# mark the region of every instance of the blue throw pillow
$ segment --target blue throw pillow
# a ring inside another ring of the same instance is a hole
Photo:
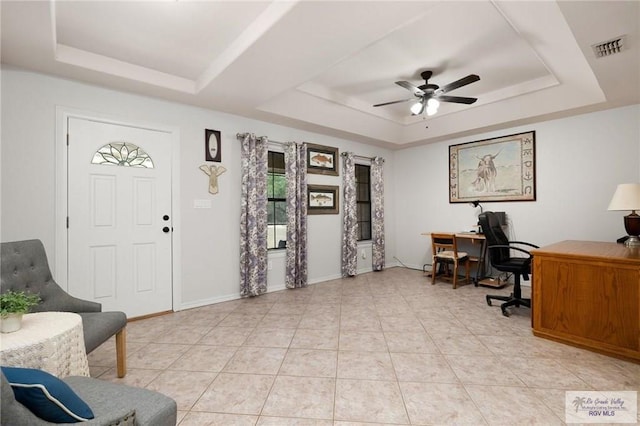
[[[37,416],[47,421],[55,423],[71,423],[93,419],[95,415],[86,403],[76,395],[68,385],[54,376],[44,371],[35,369],[7,367],[0,367],[11,386],[17,401],[24,405]]]

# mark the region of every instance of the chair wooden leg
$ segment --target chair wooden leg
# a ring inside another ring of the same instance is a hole
[[[469,284],[470,282],[470,262],[468,259],[465,263],[465,284]]]
[[[457,281],[458,269],[458,265],[457,260],[455,263],[454,261],[453,272],[453,289],[456,289],[457,287]]]
[[[432,285],[435,285],[437,270],[437,259],[434,257],[432,260],[432,270],[431,274],[432,280]]]
[[[117,377],[121,378],[125,377],[126,373],[126,326],[120,330],[120,331],[116,333],[116,346],[117,368]]]

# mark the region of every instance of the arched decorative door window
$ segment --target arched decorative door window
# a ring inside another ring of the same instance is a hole
[[[134,144],[127,142],[113,142],[103,146],[96,151],[91,162],[93,164],[109,165],[144,168],[154,168],[154,164],[150,156],[141,148]]]

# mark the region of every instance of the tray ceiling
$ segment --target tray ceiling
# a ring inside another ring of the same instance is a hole
[[[454,1],[295,1],[291,2],[247,1],[141,1],[137,2],[5,1],[0,4],[2,15],[2,63],[131,92],[143,94],[373,144],[398,148],[561,116],[631,104],[640,103],[640,60],[639,49],[640,3],[635,1],[546,2]],[[403,79],[421,85],[420,71],[433,70],[432,83],[443,85],[474,73],[482,79],[447,94],[479,98],[474,105],[443,103],[435,116],[411,116],[409,102],[374,108],[374,104],[413,97],[411,93],[393,83]],[[625,34],[625,46],[619,54],[597,60],[590,45]]]

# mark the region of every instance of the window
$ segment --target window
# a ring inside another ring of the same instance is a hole
[[[370,182],[370,166],[366,165],[356,164],[355,167],[356,194],[357,209],[358,229],[358,241],[371,240],[371,200],[370,195],[371,191]]]
[[[268,209],[268,249],[286,248],[286,226],[287,222],[286,211],[286,186],[284,153],[280,152],[268,151],[268,175],[267,179]]]
[[[103,146],[95,153],[91,163],[94,164],[111,165],[142,168],[154,168],[153,162],[149,155],[141,148],[129,142],[114,142]]]

